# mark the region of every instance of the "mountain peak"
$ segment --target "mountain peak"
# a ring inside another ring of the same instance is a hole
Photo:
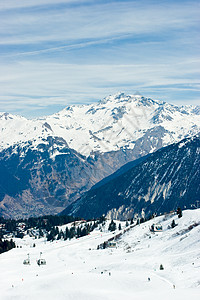
[[[158,125],[162,124],[161,134],[164,130],[166,134],[162,138],[162,142],[160,146],[164,146],[188,136],[195,134],[199,131],[200,122],[199,117],[199,108],[189,107],[178,107],[159,100],[155,100],[142,96],[138,91],[133,94],[128,95],[122,92],[111,95],[105,98],[98,103],[94,103],[86,105],[71,105],[52,115],[35,120],[28,120],[24,118],[5,113],[0,113],[0,129],[1,135],[0,148],[4,149],[16,143],[20,143],[35,139],[37,145],[40,141],[39,137],[46,138],[50,135],[61,137],[68,143],[69,147],[77,151],[83,155],[88,156],[93,152],[101,153],[120,150],[126,148],[132,150],[136,147],[135,144],[140,138],[147,139],[146,134],[155,127],[158,129]],[[153,150],[152,142],[150,144]]]
[[[108,96],[104,98],[105,99],[99,101],[100,104],[105,104],[109,102],[118,102],[116,103],[123,102],[127,102],[133,100],[131,101],[138,100],[144,98],[139,92],[134,93],[136,94],[130,95],[126,94],[123,92],[118,92],[118,93],[111,95]]]
[[[7,120],[5,121],[9,120],[24,119],[25,121],[25,118],[21,116],[17,115],[14,115],[10,113],[6,112],[0,112],[0,120]]]
[[[134,96],[140,96],[141,98],[142,94],[138,91],[137,90],[134,94]]]
[[[127,97],[124,93],[120,92],[117,93],[112,95],[110,95],[108,96],[99,101],[99,104],[106,104],[108,102],[112,102],[120,99],[123,98],[123,99]]]

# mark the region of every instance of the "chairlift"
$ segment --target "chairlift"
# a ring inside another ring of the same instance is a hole
[[[26,265],[30,265],[30,259],[29,254],[27,254],[28,258],[26,259],[24,259],[23,264]]]
[[[42,265],[46,265],[46,260],[44,259],[39,259],[38,258],[37,263],[39,266]]]
[[[42,258],[41,259],[42,252],[40,252],[40,259],[37,260],[37,264],[40,266],[41,265],[46,265],[46,260]]]

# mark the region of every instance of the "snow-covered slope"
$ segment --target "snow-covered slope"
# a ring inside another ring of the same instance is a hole
[[[18,300],[53,299],[63,300],[67,299],[74,300],[98,300],[102,299],[109,300],[134,299],[141,300],[147,299],[178,300],[189,299],[198,300],[200,295],[200,250],[200,209],[197,210],[183,211],[183,217],[179,219],[173,214],[159,217],[132,228],[117,241],[117,248],[97,250],[97,245],[114,235],[105,231],[94,230],[90,235],[82,238],[63,241],[46,242],[42,239],[35,239],[27,237],[17,241],[17,246],[23,246],[0,255],[0,282],[1,300],[8,300],[14,299]],[[149,229],[152,224],[160,222],[163,227],[163,232],[157,233],[150,233]],[[46,266],[38,266],[35,261],[40,255],[40,251],[47,262]],[[31,265],[27,266],[23,265],[23,260],[28,257],[26,253],[30,253]],[[173,218],[178,226],[172,229],[171,224]],[[164,270],[159,270],[162,263]],[[31,246],[35,243],[36,247]]]
[[[82,195],[79,199],[68,206],[62,213],[67,215],[70,214],[86,218],[94,218],[104,214],[108,214],[110,218],[117,219],[123,219],[132,218],[135,213],[140,213],[143,209],[147,215],[155,213],[161,213],[168,212],[177,208],[177,206],[190,208],[195,201],[200,198],[200,136],[183,139],[181,142],[170,145],[148,155],[145,159],[141,160],[122,174],[118,170],[117,174],[112,175],[110,180],[104,181]]]
[[[161,101],[157,101],[137,95],[126,95],[122,93],[115,94],[117,95],[110,96],[95,104],[76,106],[70,106],[55,114],[47,117],[31,120],[5,113],[0,113],[0,131],[1,135],[0,144],[1,149],[11,146],[16,143],[22,143],[33,139],[36,146],[40,143],[41,139],[50,136],[56,136],[61,137],[66,141],[70,148],[74,149],[80,153],[87,156],[94,151],[105,152],[112,151],[116,151],[122,148],[134,149],[136,140],[145,136],[150,129],[157,128],[163,132],[162,141],[162,146],[178,141],[190,135],[196,134],[200,128],[200,117],[198,107],[192,106],[178,107]],[[150,150],[152,153],[155,149],[154,144]]]

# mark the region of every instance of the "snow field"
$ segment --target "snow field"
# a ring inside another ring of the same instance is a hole
[[[143,99],[143,97],[132,95],[127,96],[119,93],[109,97],[97,103],[88,105],[73,105],[64,109],[59,112],[49,116],[32,120],[10,114],[0,113],[0,131],[1,133],[0,146],[2,150],[15,145],[27,146],[28,140],[33,143],[32,148],[35,150],[40,143],[44,143],[49,136],[58,137],[62,137],[67,143],[69,147],[88,157],[94,151],[99,151],[102,153],[112,151],[116,151],[124,147],[134,149],[134,142],[143,137],[148,130],[161,125],[170,133],[163,136],[163,146],[179,141],[185,137],[194,135],[199,133],[200,119],[198,113],[196,113],[195,108],[191,106],[179,107],[166,103],[148,98]],[[152,148],[151,153],[156,149]]]
[[[97,250],[97,246],[114,235],[106,230],[101,233],[97,228],[89,235],[81,238],[64,241],[47,242],[43,239],[34,239],[27,236],[21,240],[16,239],[17,245],[22,246],[0,255],[0,287],[2,300],[48,299],[87,300],[110,299],[132,299],[136,300],[153,299],[177,299],[186,299],[190,297],[194,300],[200,299],[200,225],[196,226],[189,230],[188,226],[200,223],[200,209],[188,211],[183,211],[183,217],[179,219],[176,215],[161,216],[136,226],[123,235],[117,242],[117,248]],[[148,230],[153,223],[161,223],[163,227],[163,232],[157,233],[152,233]],[[40,251],[47,262],[46,266],[38,266],[36,262],[40,255]],[[31,265],[23,266],[23,261],[30,253]],[[179,225],[174,228],[168,228],[173,220]],[[164,266],[164,270],[160,270],[160,264]],[[35,243],[36,247],[31,246]]]

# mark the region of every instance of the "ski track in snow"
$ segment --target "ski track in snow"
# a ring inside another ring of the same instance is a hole
[[[35,299],[62,300],[97,300],[101,299],[110,300],[128,299],[141,300],[149,299],[184,300],[190,297],[194,300],[200,299],[200,252],[199,225],[192,229],[183,240],[179,239],[185,235],[180,233],[195,222],[200,222],[200,209],[188,211],[183,211],[183,217],[179,220],[176,214],[165,218],[161,216],[134,227],[124,234],[121,239],[117,241],[117,248],[97,250],[97,245],[113,237],[113,233],[108,232],[106,228],[102,233],[96,229],[90,235],[77,239],[62,241],[46,242],[44,238],[40,239],[34,239],[27,236],[22,239],[15,239],[17,245],[21,246],[0,255],[0,282],[1,300],[31,300]],[[163,233],[151,234],[149,228],[155,222],[163,224]],[[35,260],[39,258],[40,251],[47,262],[46,266],[38,266]],[[27,266],[23,265],[23,261],[30,253],[31,265]],[[167,229],[173,218],[178,225],[173,229]],[[164,270],[159,270],[160,264],[164,265]],[[126,228],[123,222],[122,229]],[[35,243],[36,247],[31,246]]]

